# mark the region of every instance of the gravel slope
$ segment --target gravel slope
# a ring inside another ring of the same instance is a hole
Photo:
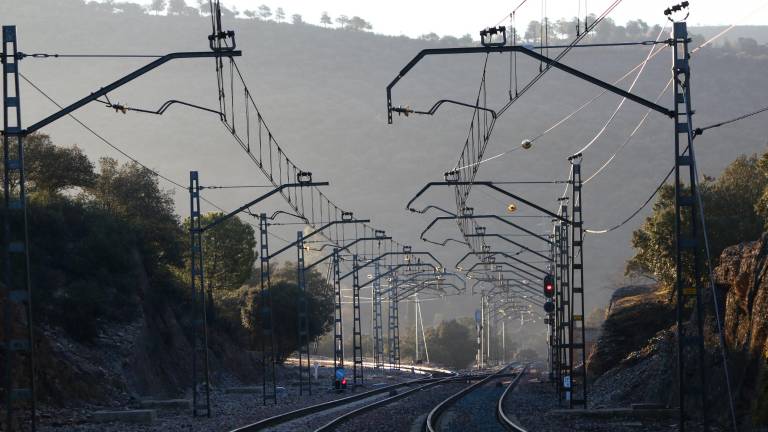
[[[413,394],[388,405],[366,413],[362,416],[351,420],[339,427],[337,431],[358,432],[362,431],[373,432],[421,432],[428,412],[443,400],[467,386],[466,382],[452,383],[436,386]]]
[[[517,387],[506,399],[504,407],[508,416],[514,415],[519,421],[518,423],[529,431],[536,432],[585,431],[596,432],[628,432],[651,431],[674,431],[678,430],[675,419],[654,419],[624,418],[620,417],[604,419],[591,419],[583,418],[573,415],[554,415],[547,412],[559,408],[555,391],[552,383],[541,383],[527,375],[521,379]]]

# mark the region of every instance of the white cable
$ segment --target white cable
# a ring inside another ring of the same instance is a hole
[[[709,39],[697,47],[690,51],[691,56],[700,50],[726,34],[726,33],[734,28],[737,24],[732,24],[722,31]],[[584,183],[588,182],[607,166],[607,164],[614,159],[619,150],[625,146],[626,141],[609,159],[598,171],[589,177]],[[584,233],[593,234],[604,234],[612,231],[619,226],[611,228],[596,230],[586,229]],[[768,6],[768,2],[767,2],[752,10],[748,16],[755,13],[764,7]],[[665,91],[672,82],[671,78],[665,87]],[[648,113],[647,112],[643,119],[638,126],[641,126]],[[639,213],[638,209],[630,218],[630,219]],[[631,135],[637,131],[637,126],[635,130]],[[628,218],[625,223],[629,220]]]
[[[602,135],[607,129],[610,124],[621,109],[628,98],[623,97],[614,111],[597,134],[581,149],[574,154],[581,154],[594,144]],[[640,70],[639,70],[627,91],[631,92],[642,74],[654,51],[655,46],[654,44],[649,51],[645,59],[641,64]],[[660,31],[656,38],[657,42],[666,29],[666,24]]]
[[[638,130],[645,122],[651,111],[652,110],[648,109],[638,124],[628,137],[611,156],[599,169],[583,182],[583,185],[587,183],[600,173],[603,169],[613,161],[616,156],[632,139]],[[690,52],[690,55],[692,55],[715,41],[734,28],[737,24],[732,24],[697,47]],[[672,83],[672,78],[667,83],[665,87],[655,101],[658,102]],[[587,230],[585,231],[591,234],[603,234],[612,230],[606,229],[604,230]],[[756,12],[766,6],[768,2],[755,9],[752,13]]]
[[[639,122],[627,138],[616,150],[606,162],[595,172],[582,183],[586,184],[606,168],[623,148],[630,143],[636,133],[644,124],[652,110],[648,109]],[[655,104],[660,100],[669,88],[672,83],[672,79],[670,79],[655,100]]]
[[[567,121],[597,100],[608,92],[608,90],[603,90],[592,98],[542,132],[530,139],[531,143],[546,135]],[[615,85],[619,84],[640,68],[644,66],[647,62],[655,57],[664,50],[667,46],[665,45],[654,51],[652,46],[652,52],[648,58],[635,66],[611,84]],[[516,150],[520,149],[520,145],[496,155],[457,169],[464,169],[479,165],[506,155]]]

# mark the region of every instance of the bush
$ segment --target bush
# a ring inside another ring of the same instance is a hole
[[[89,205],[64,199],[58,199],[41,206],[32,200],[29,211],[30,253],[34,305],[37,316],[45,322],[60,326],[73,336],[81,340],[91,339],[97,335],[99,322],[103,320],[123,322],[135,318],[139,301],[140,262],[137,258],[136,239],[129,226],[101,210]]]
[[[296,265],[292,263],[287,263],[280,267],[275,266],[270,278],[271,279],[274,325],[274,334],[278,359],[282,361],[299,348],[298,337],[298,305],[299,291],[296,274]],[[333,291],[319,272],[312,270],[306,274],[307,294],[307,305],[309,325],[309,338],[312,340],[328,332],[333,321],[333,301],[331,295]],[[260,289],[258,280],[252,280],[252,284],[245,289],[245,296],[242,311],[242,319],[245,326],[250,332],[255,345],[254,349],[260,349],[261,323],[261,305]]]
[[[442,322],[435,328],[431,328],[426,332],[427,344],[429,348],[431,362],[437,363],[451,368],[460,369],[468,367],[475,361],[477,351],[476,338],[472,330],[467,326],[456,320],[451,320]]]

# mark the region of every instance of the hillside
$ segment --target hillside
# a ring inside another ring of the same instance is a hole
[[[384,89],[399,69],[421,49],[446,44],[310,26],[237,19],[226,24],[235,30],[243,57],[238,61],[278,141],[299,165],[313,172],[316,180],[332,182],[327,195],[403,241],[433,250],[415,241],[431,216],[416,217],[404,210],[405,203],[426,181],[437,180],[454,164],[466,134],[470,113],[447,107],[434,117],[396,118],[395,125],[386,125]],[[2,22],[18,25],[20,50],[30,53],[118,53],[155,54],[184,50],[207,50],[208,20],[204,18],[109,14],[65,6],[74,2],[29,1],[0,3]],[[122,115],[93,104],[76,113],[79,118],[138,159],[184,185],[190,169],[200,169],[203,184],[266,184],[264,179],[214,117],[206,113],[175,108],[162,117],[137,114]],[[605,172],[584,188],[586,226],[599,229],[618,223],[642,204],[672,164],[672,124],[655,115]],[[764,73],[768,60],[714,50],[702,50],[693,60],[693,97],[697,124],[704,125],[764,106],[768,98]],[[568,173],[567,156],[583,146],[599,130],[619,101],[614,96],[606,96],[538,142],[532,151],[514,153],[483,165],[479,178],[499,180],[563,179]],[[502,152],[543,131],[599,92],[594,88],[553,71],[499,120],[487,155]],[[192,60],[169,64],[109,96],[112,100],[153,110],[170,98],[208,106],[217,105],[213,62]],[[74,100],[148,61],[144,59],[27,59],[22,63],[23,74],[60,102]],[[425,108],[441,97],[474,101],[483,64],[481,57],[462,56],[429,60],[417,66],[395,91],[395,103]],[[630,233],[641,221],[644,212],[618,232],[588,238],[585,249],[589,308],[606,303],[630,253]],[[754,118],[736,126],[713,130],[696,141],[701,173],[715,175],[738,154],[763,151],[767,140],[763,121]],[[576,50],[566,57],[566,63],[612,82],[645,58],[647,46]],[[644,111],[628,104],[601,138],[584,155],[584,171],[587,176],[596,170],[624,140]],[[103,155],[121,157],[69,119],[63,119],[43,131],[62,144],[77,143],[93,161]],[[509,56],[492,55],[488,63],[489,102],[502,106],[508,91]],[[653,100],[669,78],[669,54],[662,54],[649,64],[635,91]],[[27,85],[22,86],[24,122],[31,122],[52,111],[54,107]],[[438,307],[442,316],[470,315],[477,300],[435,302],[423,308],[428,323]],[[511,190],[554,209],[559,186],[509,186]],[[207,197],[223,207],[233,208],[252,197],[253,190],[208,191]],[[477,212],[497,210],[507,202],[477,192],[472,199]],[[183,216],[188,210],[186,192],[176,189],[176,209]],[[538,65],[520,59],[521,81],[538,69]],[[434,250],[450,267],[460,251]],[[453,199],[444,192],[432,194],[435,203],[450,206]],[[456,236],[455,227],[448,224],[433,237]],[[296,235],[288,228],[275,232],[287,239]],[[270,211],[283,205],[276,199],[265,204]],[[547,231],[549,220],[541,218],[540,231]]]
[[[737,26],[730,31],[728,33],[723,39],[723,41],[728,41],[731,43],[735,43],[740,38],[751,38],[755,40],[760,44],[764,44],[768,43],[768,26],[763,26],[757,25],[755,26]],[[692,32],[699,34],[707,38],[711,37],[721,32],[726,29],[726,26],[695,26],[691,28]]]

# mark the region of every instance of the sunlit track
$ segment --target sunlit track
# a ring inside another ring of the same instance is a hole
[[[527,373],[528,366],[526,366],[518,374],[508,385],[499,399],[497,404],[496,415],[497,420],[507,429],[516,432],[528,432],[524,428],[508,416],[503,407],[505,401],[510,393],[514,390],[521,379]]]
[[[327,402],[317,404],[267,418],[251,424],[240,427],[230,432],[250,432],[261,431],[303,418],[309,418],[315,415],[320,415],[324,412],[348,405],[355,405],[359,402],[377,395],[387,393],[400,388],[417,385],[418,387],[400,394],[396,397],[392,397],[376,401],[371,404],[370,409],[393,401],[418,390],[458,379],[466,379],[455,373],[436,372],[439,377],[430,374],[429,376],[383,387]],[[328,430],[336,421],[340,422],[345,420],[338,418],[330,424],[324,426],[317,430]]]
[[[461,400],[475,391],[496,380],[507,376],[506,371],[514,366],[510,364],[489,375],[477,382],[448,397],[432,409],[427,416],[424,430],[427,432],[432,432],[447,431],[452,429],[443,429],[440,424],[441,418],[445,414]],[[516,382],[523,373],[524,367],[517,366],[514,373],[515,379],[513,382]]]
[[[334,430],[341,424],[355,417],[361,416],[370,411],[401,399],[418,393],[433,387],[449,383],[470,379],[473,377],[459,376],[452,376],[427,383],[406,391],[372,403],[356,409],[337,417],[314,431],[316,432],[322,432]]]

